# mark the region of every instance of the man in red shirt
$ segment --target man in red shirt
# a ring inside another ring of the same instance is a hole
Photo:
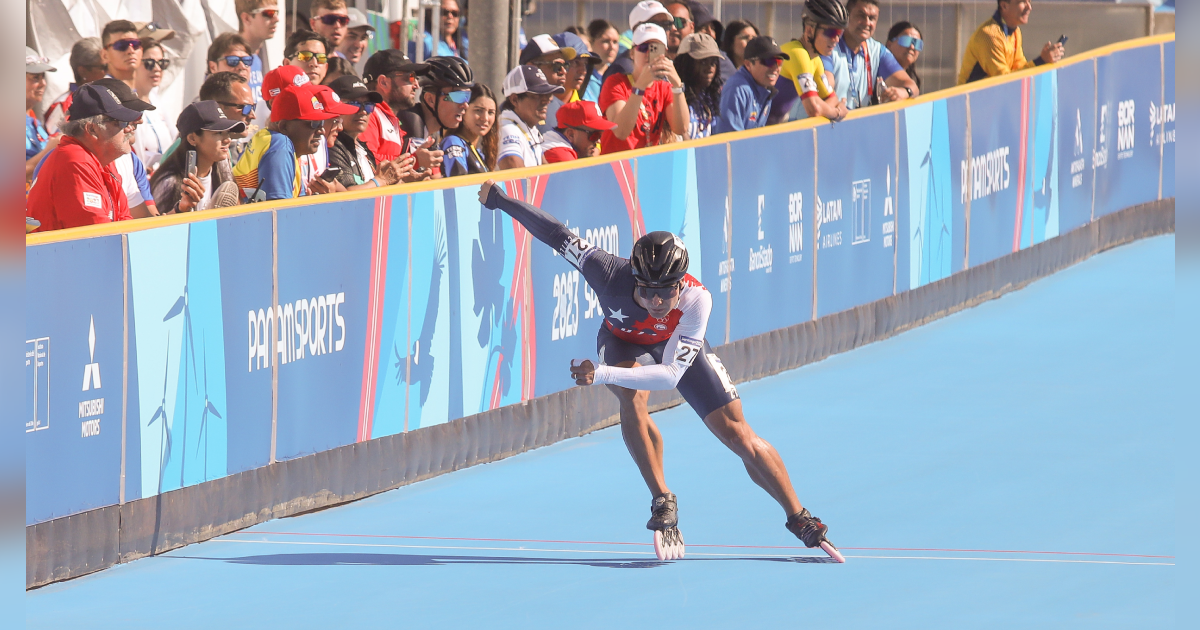
[[[27,214],[42,223],[39,232],[130,219],[129,209],[120,178],[112,164],[117,158],[130,153],[134,136],[135,122],[141,119],[142,113],[122,106],[117,96],[108,88],[88,84],[76,90],[69,112],[69,121],[62,126],[63,138],[58,147],[46,160],[27,197]]]
[[[591,157],[597,154],[597,145],[603,132],[615,128],[616,124],[604,118],[595,102],[579,100],[562,105],[557,112],[557,127],[548,131],[544,137],[542,145],[544,163],[553,163]]]
[[[604,132],[601,138],[601,154],[607,154],[625,150],[659,145],[663,131],[669,124],[669,131],[686,139],[689,114],[682,83],[671,60],[666,56],[666,33],[659,25],[644,22],[634,31],[632,48],[633,70],[632,75],[614,74],[606,79],[599,98],[599,105],[608,120],[617,125],[610,131]]]

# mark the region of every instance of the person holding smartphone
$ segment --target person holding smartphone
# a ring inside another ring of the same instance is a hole
[[[614,74],[607,78],[601,90],[599,106],[606,118],[616,124],[615,128],[603,133],[601,139],[601,154],[608,154],[626,150],[659,145],[665,129],[687,139],[689,115],[683,84],[671,61],[666,55],[667,38],[663,28],[653,23],[642,23],[634,32],[632,49],[633,71],[632,75]]]
[[[228,158],[232,135],[245,132],[245,123],[240,120],[232,120],[226,117],[219,104],[214,101],[198,101],[187,106],[178,117],[176,125],[180,141],[179,147],[166,158],[152,177],[150,184],[162,215],[196,211],[237,204],[237,192]]]

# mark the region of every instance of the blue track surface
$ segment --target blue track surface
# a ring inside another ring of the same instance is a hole
[[[226,537],[26,593],[28,627],[151,628],[552,627],[556,628],[939,627],[1161,627],[1173,624],[1173,558],[1102,554],[1175,555],[1171,407],[1165,390],[1172,338],[1175,238],[1152,238],[1108,252],[1007,296],[888,340],[794,371],[740,386],[747,419],[781,452],[803,503],[831,525],[830,536],[849,558],[845,565],[795,561],[825,556],[802,548],[783,527],[784,515],[686,406],[654,415],[666,439],[667,480],[680,501],[681,527],[689,544],[686,561],[655,562],[644,525],[650,498],[615,428],[307,516],[277,520]]]

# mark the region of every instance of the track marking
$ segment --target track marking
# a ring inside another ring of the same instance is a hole
[[[582,549],[551,549],[531,547],[496,547],[440,545],[409,545],[390,543],[363,543],[306,541],[246,540],[219,538],[208,542],[218,542],[248,544],[274,544],[279,545],[369,548],[422,549],[466,551],[484,551],[609,554],[614,552],[608,550]],[[996,558],[972,557],[850,555],[845,558],[878,559],[936,560],[957,560],[980,561],[1100,564],[1161,566],[1174,566],[1174,563],[1038,558]],[[753,554],[707,553],[689,553],[690,556],[744,558],[770,558],[784,560],[795,558],[828,559],[826,555],[815,555],[787,556],[771,554]],[[652,556],[656,554],[652,551],[624,551],[619,553]]]

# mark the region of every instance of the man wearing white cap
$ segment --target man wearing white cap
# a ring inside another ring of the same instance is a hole
[[[28,46],[26,50],[26,150],[26,182],[31,181],[34,168],[49,150],[53,149],[57,142],[51,139],[49,133],[35,114],[35,109],[43,102],[47,81],[45,73],[58,71],[45,58]]]
[[[616,127],[604,133],[601,139],[601,153],[606,154],[625,150],[659,145],[663,131],[669,126],[669,131],[686,139],[689,116],[682,82],[666,52],[667,41],[665,31],[654,23],[643,23],[634,30],[633,40],[634,46],[630,51],[633,63],[632,73],[612,75],[605,82],[601,90],[599,106],[609,120],[616,123]]]
[[[544,138],[536,126],[545,118],[548,105],[553,96],[565,90],[563,86],[550,84],[541,70],[532,64],[518,65],[506,76],[503,86],[503,94],[506,98],[499,117],[500,141],[497,164],[497,170],[540,165],[543,160],[542,143]]]
[[[665,33],[676,29],[676,22],[673,15],[657,0],[641,0],[631,11],[629,15],[629,22],[630,30],[634,32],[642,23],[651,23],[659,26]],[[604,72],[602,79],[604,81],[614,74],[630,74],[633,68],[633,64],[630,51],[626,50],[615,59]]]
[[[360,60],[375,32],[375,27],[370,24],[365,15],[358,8],[350,7],[346,10],[350,18],[346,35],[336,49],[348,61],[357,68]]]

